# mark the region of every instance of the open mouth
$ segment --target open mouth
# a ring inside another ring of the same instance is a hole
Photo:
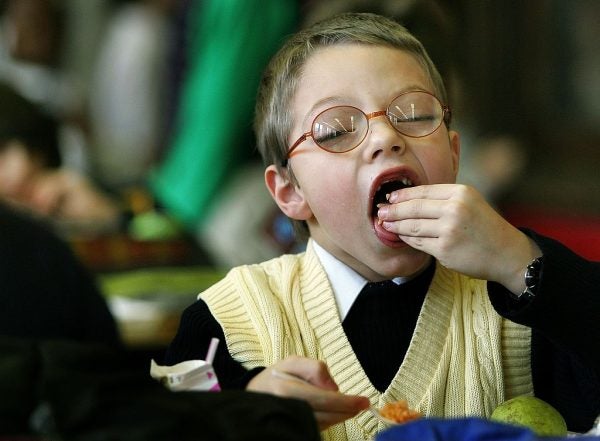
[[[406,177],[400,177],[402,178],[395,179],[381,183],[375,192],[373,196],[372,205],[372,216],[376,218],[378,209],[377,207],[379,204],[388,203],[387,196],[392,192],[401,189],[414,186],[413,182],[410,178]]]
[[[371,191],[370,204],[371,202],[371,220],[374,232],[381,242],[388,246],[395,248],[405,246],[405,243],[394,233],[387,230],[379,222],[378,215],[378,204],[389,204],[387,199],[388,195],[394,191],[414,186],[419,184],[417,175],[409,169],[403,167],[387,171],[378,176],[373,183]]]

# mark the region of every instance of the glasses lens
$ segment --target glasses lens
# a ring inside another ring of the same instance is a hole
[[[351,150],[360,144],[366,135],[367,129],[367,118],[359,109],[348,106],[338,106],[329,109],[323,112],[315,119],[312,130],[313,140],[322,148],[328,151],[337,153],[344,152]]]
[[[441,124],[443,117],[443,109],[441,104],[434,96],[424,92],[411,92],[399,96],[391,103],[388,109],[388,116],[393,126],[401,133],[413,137],[421,137],[426,136],[434,132]]]

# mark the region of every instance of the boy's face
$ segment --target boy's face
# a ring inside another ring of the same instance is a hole
[[[330,153],[318,147],[310,137],[295,150],[289,161],[298,184],[294,186],[272,166],[267,169],[266,176],[267,185],[284,213],[293,218],[307,221],[311,235],[324,248],[368,279],[377,280],[413,275],[427,265],[429,256],[410,247],[378,226],[373,207],[373,195],[383,181],[407,177],[416,185],[454,182],[458,169],[459,141],[456,132],[449,132],[443,123],[433,134],[420,138],[410,138],[396,131],[385,116],[371,118],[368,135],[357,148],[345,153]],[[348,105],[357,107],[367,114],[386,109],[393,98],[406,91],[422,90],[434,93],[431,82],[422,67],[412,55],[396,49],[374,46],[345,45],[319,49],[308,59],[292,105],[294,121],[289,141],[290,145],[304,133],[310,131],[314,117],[327,108],[337,105]]]

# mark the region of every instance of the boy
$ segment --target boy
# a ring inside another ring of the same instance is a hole
[[[322,22],[293,36],[273,59],[265,72],[258,96],[255,126],[260,151],[267,164],[265,175],[267,187],[282,211],[309,235],[306,252],[232,270],[226,278],[200,295],[199,300],[185,311],[179,331],[167,353],[167,364],[202,356],[211,337],[225,338],[227,351],[218,352],[214,365],[222,385],[299,398],[310,402],[325,440],[361,439],[371,437],[384,427],[363,409],[404,398],[412,407],[430,416],[489,415],[498,403],[512,396],[532,393],[541,359],[532,344],[546,330],[557,331],[559,324],[541,324],[539,332],[502,318],[497,311],[506,303],[506,314],[536,306],[535,288],[542,255],[537,243],[502,219],[473,189],[454,184],[458,168],[460,144],[458,134],[449,129],[450,113],[442,80],[420,43],[397,23],[372,14],[344,14]],[[593,387],[597,386],[596,365],[587,358],[588,366],[576,372]],[[581,356],[577,342],[585,330],[569,340],[568,355]],[[581,311],[580,320],[598,315],[596,310]],[[529,264],[528,287],[523,277]],[[588,404],[587,411],[593,412],[598,404]]]

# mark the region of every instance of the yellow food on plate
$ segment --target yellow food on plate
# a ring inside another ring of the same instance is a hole
[[[402,423],[418,419],[422,417],[422,414],[416,410],[410,409],[406,400],[399,400],[399,401],[388,403],[383,406],[380,411],[380,414],[384,417],[397,423]]]

